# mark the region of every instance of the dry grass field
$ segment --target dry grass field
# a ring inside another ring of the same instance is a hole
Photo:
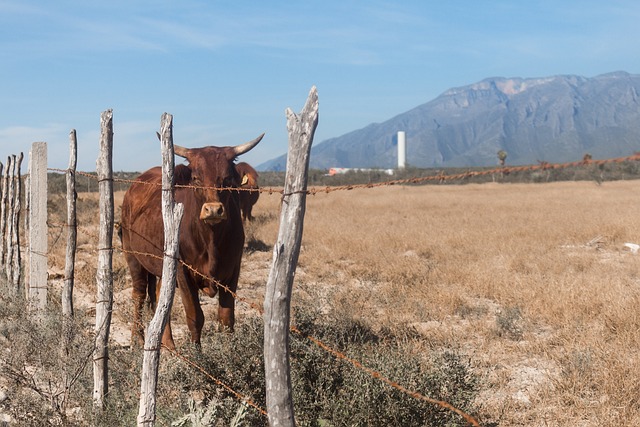
[[[539,184],[490,184],[455,186],[405,186],[322,193],[308,197],[303,243],[295,286],[295,298],[309,298],[378,327],[416,330],[422,338],[417,343],[423,353],[444,347],[455,349],[468,357],[483,382],[478,402],[482,420],[502,426],[640,426],[640,257],[625,248],[624,243],[640,243],[640,181],[618,181],[598,185],[592,181]],[[279,197],[263,194],[255,209],[260,222],[249,230],[251,238],[272,245],[276,231]],[[265,279],[253,277],[249,263],[242,274],[261,285]]]
[[[320,193],[308,197],[302,250],[294,286],[294,306],[300,302],[313,304],[331,316],[351,317],[378,330],[388,328],[413,339],[415,358],[448,348],[466,358],[481,381],[474,414],[486,425],[513,426],[640,426],[640,256],[625,248],[625,243],[640,243],[640,181],[603,182],[573,182],[538,184],[472,184],[460,186],[399,186]],[[239,287],[240,296],[261,305],[278,226],[280,195],[263,193],[254,209],[255,221],[247,225],[247,246]],[[79,196],[80,224],[76,294],[79,306],[90,307],[94,294],[94,267],[97,202],[93,193]],[[129,290],[122,254],[114,254],[115,279],[114,338],[121,346],[128,342]],[[52,277],[63,268],[65,239],[52,227],[50,244],[54,249],[50,257]],[[238,303],[239,324],[257,313],[246,304]],[[207,325],[212,324],[217,303],[206,301]],[[50,224],[64,221],[60,208],[50,210]],[[177,306],[173,314],[174,323],[183,321],[183,314]],[[177,343],[187,340],[177,324]],[[116,207],[123,194],[116,194]],[[51,206],[65,206],[53,200]]]

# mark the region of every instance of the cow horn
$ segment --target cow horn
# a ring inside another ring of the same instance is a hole
[[[187,148],[179,146],[175,144],[173,145],[174,153],[174,154],[184,158],[187,158],[188,155],[190,150]],[[161,140],[161,136],[159,132],[156,132],[157,137],[160,142]]]
[[[174,154],[184,158],[188,158],[187,157],[190,151],[190,149],[177,145],[174,144],[173,149],[174,147]]]
[[[233,147],[233,150],[236,156],[238,156],[247,152],[256,146],[261,140],[264,137],[265,133],[264,133],[260,135],[260,136],[253,140],[249,142]]]

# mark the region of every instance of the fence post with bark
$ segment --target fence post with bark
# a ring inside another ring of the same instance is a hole
[[[156,417],[156,394],[162,334],[169,318],[176,288],[177,260],[179,256],[179,228],[183,213],[183,204],[174,204],[174,188],[173,184],[174,168],[174,155],[172,131],[172,115],[164,113],[161,119],[161,128],[160,137],[162,149],[162,211],[164,227],[164,251],[162,281],[159,298],[154,316],[149,325],[145,339],[141,383],[140,403],[137,421],[137,426],[154,426]]]
[[[294,427],[295,423],[291,384],[289,357],[290,305],[293,281],[298,259],[303,229],[307,187],[309,156],[314,134],[318,121],[318,100],[317,91],[314,85],[310,91],[306,104],[298,116],[290,108],[286,110],[289,141],[286,175],[281,208],[279,232],[273,251],[273,260],[266,287],[264,305],[264,354],[267,409],[270,427]]]
[[[3,198],[4,192],[3,187],[4,179],[3,175],[4,165],[0,161],[0,203],[3,205],[0,208],[0,270],[3,266],[4,260],[4,250],[3,246],[1,242],[4,235],[4,205]]]
[[[6,221],[6,209],[8,194],[9,171],[10,167],[10,162],[11,158],[9,156],[6,165],[5,177],[4,175],[3,177],[0,169],[0,176],[2,176],[2,187],[0,191],[1,196],[0,199],[0,271],[4,271],[5,261],[5,243]]]
[[[8,157],[6,178],[7,184],[7,203],[5,215],[5,231],[4,242],[6,250],[5,255],[5,276],[8,282],[12,284],[13,270],[13,254],[12,237],[14,232],[13,227],[13,219],[15,203],[15,182],[14,178],[15,174],[16,156],[12,155]]]
[[[110,108],[101,114],[101,127],[100,152],[97,162],[97,167],[99,194],[100,223],[98,249],[98,263],[96,275],[97,288],[95,329],[95,345],[93,357],[94,387],[93,396],[94,406],[99,410],[103,409],[108,391],[108,342],[112,316],[113,296],[113,271],[112,273],[114,206],[112,160],[113,138],[113,113]]]
[[[64,282],[62,297],[62,311],[64,316],[69,317],[74,317],[73,297],[73,293],[75,269],[75,257],[77,241],[76,200],[77,196],[75,179],[77,160],[77,140],[75,128],[70,131],[70,151],[69,166],[66,173],[67,199],[67,243],[65,263]]]
[[[21,260],[20,237],[19,229],[20,223],[21,204],[22,194],[21,171],[21,166],[23,158],[23,153],[21,152],[17,158],[15,166],[15,172],[13,177],[14,197],[14,205],[11,219],[13,232],[11,237],[11,241],[13,257],[11,261],[12,266],[13,264],[12,275],[9,279],[12,283],[17,294],[21,291],[22,264]]]

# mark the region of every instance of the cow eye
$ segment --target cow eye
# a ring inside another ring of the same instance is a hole
[[[192,175],[192,182],[195,184],[201,184],[202,182],[199,176],[195,175]]]

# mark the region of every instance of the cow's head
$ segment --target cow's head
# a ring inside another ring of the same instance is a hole
[[[200,219],[208,223],[213,224],[223,221],[227,218],[227,211],[228,201],[231,195],[231,191],[218,191],[222,188],[234,188],[240,185],[239,176],[235,168],[234,161],[236,157],[249,151],[258,144],[265,134],[261,134],[258,138],[241,145],[230,147],[216,147],[212,146],[200,148],[186,148],[174,144],[175,154],[188,160],[191,173],[191,184],[199,188],[195,191],[200,193],[204,201],[200,213]]]

